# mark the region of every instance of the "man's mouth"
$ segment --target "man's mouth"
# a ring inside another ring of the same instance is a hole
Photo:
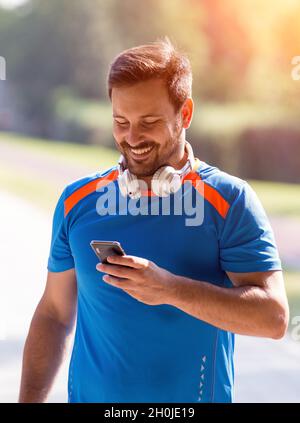
[[[134,160],[143,160],[148,157],[154,148],[154,145],[152,146],[141,148],[135,148],[129,147],[130,154]]]

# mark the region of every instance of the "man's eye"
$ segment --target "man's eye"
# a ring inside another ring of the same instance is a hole
[[[127,124],[127,122],[125,121],[119,122],[121,121],[116,121],[117,124],[123,126]]]
[[[148,125],[152,125],[158,122],[158,120],[154,120],[156,121],[145,121],[144,124]]]

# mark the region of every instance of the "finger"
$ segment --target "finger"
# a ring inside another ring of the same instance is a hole
[[[126,278],[128,279],[132,277],[133,279],[134,275],[133,273],[134,271],[133,269],[126,266],[115,265],[109,264],[97,263],[96,268],[97,270],[110,275],[122,278]]]
[[[115,256],[111,256],[107,257],[107,261],[112,264],[116,264],[124,266],[132,267],[138,269],[143,269],[147,267],[149,262],[149,261],[143,258],[134,256],[126,255],[121,256],[113,255]]]
[[[123,289],[132,289],[132,285],[128,283],[128,280],[108,275],[104,275],[102,279],[103,279],[103,281],[113,286]]]

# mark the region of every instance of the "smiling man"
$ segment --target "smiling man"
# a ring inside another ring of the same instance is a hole
[[[192,149],[185,136],[193,115],[193,102],[191,97],[192,75],[189,61],[167,39],[123,51],[111,64],[108,79],[108,90],[112,105],[114,138],[121,155],[119,164],[71,183],[63,191],[54,214],[52,239],[48,264],[48,278],[44,294],[35,312],[25,346],[20,397],[21,402],[44,402],[62,360],[66,339],[76,320],[76,331],[69,373],[69,402],[231,402],[233,398],[234,369],[233,365],[234,333],[279,339],[286,333],[289,313],[280,262],[271,227],[256,195],[245,181],[230,175],[194,157]],[[107,263],[99,264],[90,246],[91,240],[119,241],[127,254],[123,256],[110,256]],[[188,199],[198,200],[203,210],[202,224],[186,225],[187,209],[167,209],[168,213],[163,213],[166,199],[172,206]],[[104,195],[115,204],[108,213],[103,213],[105,206],[98,207]]]

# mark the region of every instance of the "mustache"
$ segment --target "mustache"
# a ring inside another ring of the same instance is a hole
[[[134,148],[136,149],[152,147],[156,145],[156,143],[150,142],[143,142],[137,145],[132,146],[125,141],[126,142],[122,142],[120,145],[123,150],[129,150],[130,148]]]

